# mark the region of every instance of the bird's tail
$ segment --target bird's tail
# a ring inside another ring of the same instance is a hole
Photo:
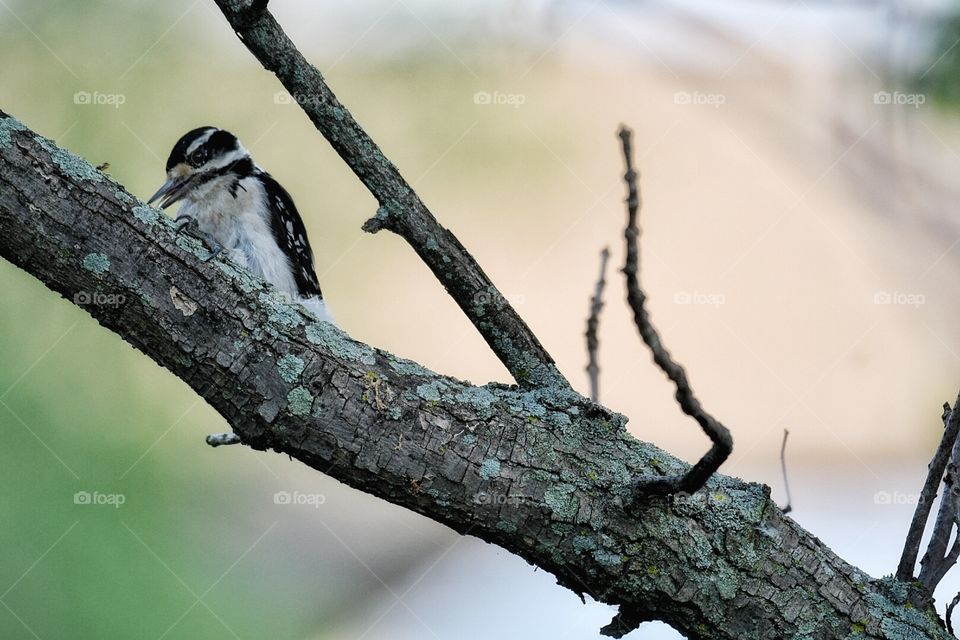
[[[318,296],[300,297],[300,304],[315,315],[319,320],[328,322],[335,325],[336,323],[323,298]]]

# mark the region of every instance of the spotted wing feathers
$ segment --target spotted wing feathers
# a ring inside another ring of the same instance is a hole
[[[265,172],[259,175],[266,192],[267,201],[271,211],[270,222],[272,234],[279,247],[289,258],[291,267],[300,295],[307,297],[323,297],[314,267],[314,260],[304,224],[289,193],[274,179]]]

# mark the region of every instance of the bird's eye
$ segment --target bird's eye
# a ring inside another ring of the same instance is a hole
[[[209,150],[205,148],[201,148],[192,153],[190,159],[190,164],[196,167],[202,166],[204,164],[209,160]]]

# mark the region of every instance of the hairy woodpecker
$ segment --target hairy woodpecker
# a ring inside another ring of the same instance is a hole
[[[183,201],[176,219],[180,227],[194,227],[214,247],[214,254],[224,250],[236,261],[275,286],[279,292],[300,303],[321,320],[334,322],[323,299],[314,267],[313,256],[303,222],[290,195],[274,178],[257,166],[235,135],[222,129],[208,126],[195,129],[182,136],[173,147],[166,164],[167,180],[147,203],[160,200],[160,207],[166,208],[178,201]]]

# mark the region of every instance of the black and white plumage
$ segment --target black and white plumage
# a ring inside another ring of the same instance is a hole
[[[163,209],[180,200],[182,204],[177,216],[177,222],[194,226],[217,246],[229,252],[232,258],[275,286],[282,293],[301,303],[321,320],[334,322],[324,301],[314,267],[314,259],[303,222],[289,193],[269,174],[258,167],[236,137],[225,130],[209,126],[195,129],[183,135],[173,148],[166,164],[167,182],[150,198],[149,203],[159,200]]]

